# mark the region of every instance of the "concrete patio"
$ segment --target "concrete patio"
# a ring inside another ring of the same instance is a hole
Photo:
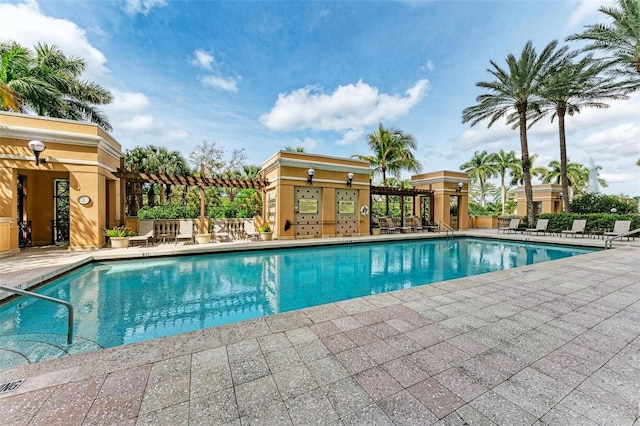
[[[63,425],[203,424],[258,425],[315,424],[354,425],[478,425],[632,425],[639,422],[640,382],[640,243],[622,243],[609,250],[503,271],[345,301],[56,360],[0,370],[0,383],[26,379],[16,390],[0,394],[0,416],[3,424]],[[0,261],[0,283],[17,286],[32,285],[93,258],[143,257],[185,251],[201,251],[200,247],[162,246],[74,253],[36,249]],[[538,241],[601,245],[603,241],[501,234],[500,238],[524,241]],[[497,237],[494,232],[477,231],[467,235]],[[213,245],[208,250],[227,250],[232,246]],[[233,247],[242,250],[246,242]]]

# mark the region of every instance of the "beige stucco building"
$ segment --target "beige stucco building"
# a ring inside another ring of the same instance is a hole
[[[563,211],[562,186],[555,184],[541,184],[532,186],[533,193],[534,213],[536,216],[542,213],[560,213]],[[519,186],[517,189],[517,215],[521,217],[527,216],[527,206],[524,186]]]
[[[67,244],[71,248],[101,248],[105,242],[102,230],[121,221],[119,180],[111,174],[119,167],[122,156],[121,147],[110,135],[94,124],[4,112],[0,112],[0,256],[18,251],[20,246],[56,244]],[[40,141],[45,147],[37,166],[34,153],[28,147],[29,141]]]

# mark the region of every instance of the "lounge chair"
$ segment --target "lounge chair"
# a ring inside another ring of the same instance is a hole
[[[631,221],[627,220],[616,220],[614,226],[613,230],[608,232],[604,232],[604,236],[618,236],[629,232],[630,230],[631,225]],[[629,236],[627,236],[627,240],[629,240]]]
[[[574,220],[572,225],[572,229],[570,230],[565,230],[561,231],[561,235],[563,234],[570,235],[574,235],[574,239],[577,234],[581,234],[583,238],[584,237],[586,225],[587,220]]]
[[[260,235],[260,233],[256,231],[255,226],[255,224],[253,220],[245,220],[244,223],[244,235],[247,239],[248,240],[255,240],[259,239]]]
[[[396,233],[400,232],[400,228],[397,228],[394,223],[392,218],[388,217],[383,217],[381,218],[382,224],[381,231],[387,233]]]
[[[227,224],[224,220],[217,219],[213,221],[214,225],[214,229],[213,233],[216,240],[221,241],[231,241],[231,237],[228,229]]]
[[[547,232],[546,231],[548,225],[549,219],[539,219],[537,223],[535,228],[530,228],[525,230],[525,232],[530,234],[532,233],[536,233],[536,235],[542,231],[543,235]]]
[[[509,232],[509,233],[518,231],[519,224],[520,222],[520,218],[513,218],[515,219],[511,219],[509,225],[506,227],[502,227],[498,229],[498,233],[501,231],[505,232]]]
[[[154,238],[154,220],[140,220],[138,228],[138,235],[130,237],[130,243],[137,242],[145,242],[145,245],[148,245],[150,241]]]
[[[412,216],[408,218],[409,220],[409,224],[412,230],[412,231],[416,232],[425,230],[421,223],[419,218],[414,216]]]
[[[193,229],[193,222],[190,218],[189,220],[179,220],[179,226],[178,231],[175,238],[175,245],[180,240],[187,240],[192,243],[194,238]]]

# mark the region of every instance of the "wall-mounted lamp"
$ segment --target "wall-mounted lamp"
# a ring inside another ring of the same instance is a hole
[[[460,181],[457,185],[456,190],[456,192],[461,192],[462,189],[464,184],[461,182]]]
[[[617,213],[617,209],[615,208],[611,208],[610,210],[611,214],[615,214]]]
[[[32,140],[27,145],[30,150],[34,153],[36,161],[36,165],[37,167],[40,163],[45,164],[46,164],[46,159],[44,159],[40,160],[39,157],[42,152],[46,149],[46,146],[40,141],[36,140]]]
[[[311,168],[310,170],[309,168],[307,172],[308,178],[307,180],[309,184],[312,184],[313,177],[315,174],[315,170]]]
[[[559,192],[557,197],[558,199],[562,199],[563,197],[563,192]]]
[[[352,173],[348,173],[347,176],[347,183],[346,181],[347,186],[351,187],[352,186],[352,182],[354,178],[354,174]]]

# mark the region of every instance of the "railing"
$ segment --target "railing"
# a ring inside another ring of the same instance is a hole
[[[439,227],[440,228],[445,230],[447,238],[449,237],[449,232],[451,232],[451,236],[453,239],[454,233],[454,229],[446,223],[442,221],[437,222],[437,223]]]
[[[604,241],[604,245],[605,249],[610,248],[612,248],[612,244],[614,240],[632,236],[636,234],[640,233],[640,228],[638,229],[621,234],[614,236],[609,238]]]
[[[10,287],[0,285],[0,289],[8,292],[39,299],[52,302],[66,306],[68,310],[68,325],[67,340],[67,344],[72,344],[73,336],[73,325],[74,317],[73,306],[68,302],[62,300],[39,294],[28,291]]]

